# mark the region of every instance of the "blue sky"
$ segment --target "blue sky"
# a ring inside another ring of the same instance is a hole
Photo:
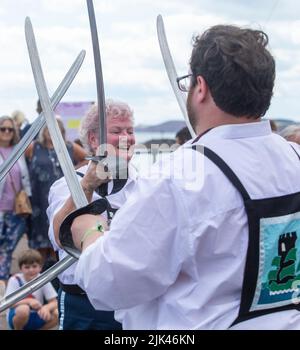
[[[216,24],[236,24],[265,30],[269,36],[271,53],[275,56],[277,64],[276,88],[271,107],[267,115],[271,118],[288,118],[300,121],[299,101],[300,87],[300,3],[295,0],[184,0],[94,0],[99,33],[106,96],[127,101],[135,111],[136,124],[153,124],[173,119],[183,119],[167,78],[159,48],[156,31],[156,16],[162,14],[171,51],[179,76],[188,72],[188,64],[191,51],[191,37]],[[49,91],[53,93],[80,50],[85,49],[88,54],[81,70],[63,100],[67,102],[96,100],[96,92],[92,52],[87,10],[85,0],[0,0],[0,43],[1,47],[0,64],[0,115],[9,114],[16,109],[24,111],[29,120],[36,118],[35,106],[37,97],[25,42],[24,21],[26,16],[31,17]]]

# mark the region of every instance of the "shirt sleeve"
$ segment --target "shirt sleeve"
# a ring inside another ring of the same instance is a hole
[[[14,292],[20,288],[19,282],[17,281],[16,277],[13,276],[9,278],[6,289],[5,293],[5,297],[6,296]]]
[[[52,299],[57,297],[57,293],[51,283],[50,282],[48,283],[47,284],[43,286],[43,294],[46,300],[48,301]]]
[[[139,179],[125,205],[118,211],[113,220],[110,230],[84,251],[81,255],[75,271],[76,282],[86,291],[91,302],[96,309],[105,310],[115,310],[132,307],[152,300],[163,294],[176,279],[180,271],[182,264],[189,252],[188,241],[185,237],[188,229],[185,223],[188,216],[180,198],[181,194],[171,181],[159,179]]]
[[[300,145],[294,142],[289,141],[290,144],[294,150],[298,155],[300,158]]]
[[[54,183],[51,187],[49,192],[48,201],[49,205],[47,209],[47,214],[49,222],[49,228],[48,235],[54,249],[56,251],[60,249],[56,242],[53,227],[53,221],[54,217],[56,214],[62,207],[67,199],[69,198],[70,194],[68,187],[64,178],[62,178]]]

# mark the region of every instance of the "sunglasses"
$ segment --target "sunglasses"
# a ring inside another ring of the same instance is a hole
[[[14,129],[9,127],[0,127],[0,131],[4,133],[5,132],[11,133],[14,132]]]

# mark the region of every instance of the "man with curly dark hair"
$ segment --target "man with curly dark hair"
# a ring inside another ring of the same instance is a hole
[[[150,176],[139,180],[130,195],[130,199],[120,210],[110,225],[109,232],[99,232],[95,225],[106,222],[102,216],[82,215],[73,220],[72,231],[74,241],[82,251],[75,274],[76,281],[87,293],[95,308],[123,310],[115,315],[122,323],[124,329],[300,329],[299,301],[300,199],[300,153],[296,144],[290,144],[271,130],[269,120],[261,120],[270,106],[275,76],[275,61],[267,48],[268,38],[265,32],[228,25],[217,25],[195,38],[189,74],[177,79],[179,89],[188,92],[187,107],[190,122],[198,136],[181,147],[154,167]]]

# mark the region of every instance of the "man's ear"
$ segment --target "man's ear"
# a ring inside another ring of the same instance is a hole
[[[201,75],[197,76],[196,81],[195,91],[198,97],[199,101],[199,102],[203,102],[207,96],[208,92],[208,86],[205,80]]]

